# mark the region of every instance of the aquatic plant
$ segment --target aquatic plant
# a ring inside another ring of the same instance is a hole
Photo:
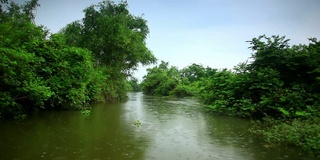
[[[81,114],[84,115],[90,115],[91,113],[91,111],[87,109],[83,110],[81,110]]]
[[[141,122],[138,120],[134,122],[134,125],[138,127],[141,125]]]

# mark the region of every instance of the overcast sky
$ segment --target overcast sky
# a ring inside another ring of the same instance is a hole
[[[135,15],[144,15],[143,18],[147,20],[149,28],[151,32],[147,41],[147,46],[159,60],[167,61],[172,65],[176,66],[180,69],[189,65],[196,63],[215,68],[232,68],[239,63],[247,60],[251,55],[251,51],[248,49],[249,45],[246,41],[263,34],[268,36],[275,35],[284,35],[291,40],[291,44],[308,43],[308,38],[313,37],[320,39],[320,0],[128,0],[129,8],[130,12]],[[36,23],[44,25],[54,33],[70,22],[83,18],[83,9],[101,1],[95,0],[39,0],[40,6],[37,10]],[[146,72],[144,67],[140,67],[136,75],[139,80]]]

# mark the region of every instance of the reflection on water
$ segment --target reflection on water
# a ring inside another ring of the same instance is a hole
[[[165,159],[174,160],[183,159],[220,160],[266,160],[275,159],[279,160],[286,159],[290,160],[307,159],[311,157],[305,157],[303,153],[292,148],[288,149],[282,148],[274,149],[270,149],[263,147],[263,143],[249,134],[248,130],[250,126],[249,122],[245,120],[229,117],[208,115],[199,111],[200,106],[197,102],[191,99],[184,99],[164,98],[145,96],[141,93],[128,93],[129,99],[126,103],[119,103],[94,106],[92,114],[88,116],[81,115],[80,111],[51,112],[47,112],[32,116],[25,120],[4,120],[0,121],[0,151],[1,159],[54,159],[58,160],[71,159],[114,159],[161,160]],[[141,121],[141,126],[134,125],[135,121]]]

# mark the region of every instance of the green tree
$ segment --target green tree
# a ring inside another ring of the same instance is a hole
[[[295,45],[291,47],[288,45],[289,40],[284,37],[276,36],[269,37],[261,36],[258,38],[253,38],[252,41],[249,41],[252,46],[250,47],[254,52],[253,56],[254,61],[247,68],[251,78],[251,85],[260,86],[258,87],[252,88],[251,93],[256,98],[255,102],[259,102],[261,106],[269,106],[268,108],[280,112],[280,114],[273,113],[268,115],[273,116],[286,116],[293,117],[302,115],[301,113],[309,112],[308,106],[312,106],[316,107],[319,103],[318,98],[319,94],[318,90],[316,91],[314,86],[318,86],[317,79],[319,75],[318,69],[320,65],[319,61],[320,55],[319,50],[315,49],[320,46],[316,39],[310,39],[311,43],[308,45]],[[268,68],[273,71],[272,73],[277,73],[277,77],[271,76],[271,72],[262,72]],[[253,80],[257,80],[257,76],[261,76],[261,81],[257,83]],[[273,79],[277,79],[276,81],[270,82]],[[260,83],[262,81],[268,83]]]
[[[180,78],[180,74],[177,68],[177,67],[172,66],[170,67],[168,62],[161,61],[159,65],[152,68],[147,69],[148,72],[141,84],[142,85],[142,89],[145,94],[151,95],[155,95],[168,96],[173,89],[178,85]]]
[[[135,16],[129,13],[127,1],[122,1],[117,4],[111,1],[104,1],[84,9],[85,17],[80,21],[76,21],[66,26],[66,27],[60,31],[67,36],[67,43],[72,45],[84,47],[92,51],[96,58],[97,63],[103,65],[117,69],[123,72],[127,71],[127,72],[137,67],[139,63],[146,65],[156,62],[156,59],[146,45],[145,41],[149,32],[149,30],[145,20],[141,17]]]
[[[128,82],[128,86],[129,90],[128,88],[129,91],[137,92],[141,91],[140,85],[138,79],[137,79],[133,77],[129,79]]]
[[[24,114],[24,112],[32,110],[43,106],[44,102],[53,94],[43,80],[41,76],[37,75],[37,66],[42,59],[26,49],[30,44],[44,39],[47,33],[40,27],[34,25],[32,21],[34,17],[33,10],[37,5],[37,1],[33,1],[27,2],[23,5],[19,5],[12,3],[3,6],[7,8],[1,8],[0,17],[1,21],[0,26],[0,84],[0,117],[12,117]],[[5,1],[1,1],[1,6]]]
[[[319,75],[319,42],[315,39],[311,39],[310,45],[299,45],[289,46],[289,40],[284,37],[277,36],[267,37],[264,35],[257,38],[253,38],[250,42],[251,48],[254,52],[251,57],[253,61],[250,63],[242,63],[235,67],[233,71],[222,71],[216,72],[213,76],[202,78],[198,83],[200,90],[198,96],[204,103],[210,105],[211,109],[226,114],[236,114],[242,116],[247,116],[261,118],[268,116],[278,118],[287,118],[304,117],[309,116],[315,113],[318,107],[319,101],[319,91],[315,89],[319,84],[317,78]]]
[[[33,11],[38,4],[33,0],[22,5],[18,5],[14,3],[10,3],[5,10],[1,13],[2,23],[0,23],[0,112],[0,117],[18,117],[30,111],[47,109],[68,108],[81,107],[86,104],[97,99],[102,87],[101,81],[105,80],[101,70],[94,69],[93,57],[90,51],[75,47],[71,47],[67,45],[63,36],[59,34],[54,34],[48,37],[48,32],[42,27],[36,26],[33,21],[34,16]]]
[[[209,67],[206,67],[206,68],[201,65],[193,63],[192,65],[186,67],[181,70],[180,71],[181,79],[179,82],[179,83],[176,88],[175,88],[169,93],[172,95],[179,97],[194,96],[198,95],[199,91],[199,84],[200,80],[204,78],[213,76],[217,70]]]
[[[106,96],[110,98],[114,97],[117,98],[125,97],[126,80],[127,76],[131,75],[131,72],[136,69],[139,64],[147,65],[155,62],[156,58],[146,46],[145,41],[149,32],[149,30],[145,20],[141,17],[130,14],[127,2],[122,1],[117,4],[111,1],[104,1],[84,9],[85,17],[80,21],[76,21],[67,25],[61,32],[66,36],[68,44],[79,47],[83,47],[89,49],[93,54],[95,58],[95,65],[107,67],[105,74],[108,75],[107,81]]]
[[[63,36],[59,34],[54,34],[50,36],[50,39],[41,41],[37,43],[34,43],[27,49],[34,53],[39,57],[44,58],[39,65],[39,69],[37,70],[37,74],[43,78],[48,86],[54,94],[50,98],[48,102],[48,106],[65,108],[72,107],[81,107],[91,101],[94,98],[89,96],[93,91],[88,88],[90,83],[97,78],[96,72],[93,65],[93,58],[90,51],[84,49],[73,47],[66,45],[65,40]]]
[[[204,77],[205,75],[205,68],[201,65],[200,65],[193,63],[193,64],[187,67],[182,69],[181,72],[181,77],[183,78],[187,78],[191,83],[195,81],[200,80],[200,78]]]

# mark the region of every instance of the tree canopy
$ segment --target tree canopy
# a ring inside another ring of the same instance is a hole
[[[96,59],[96,63],[100,65],[104,65],[125,73],[130,73],[130,71],[135,70],[139,63],[147,65],[156,61],[155,57],[147,47],[145,41],[149,32],[146,20],[141,17],[132,15],[128,10],[128,2],[122,1],[117,4],[111,1],[103,1],[96,5],[92,5],[84,10],[85,16],[82,20],[75,21],[69,24],[63,29],[61,31],[67,38],[67,42],[69,45],[87,48],[93,53]]]
[[[0,117],[20,117],[29,111],[53,109],[60,109],[81,108],[94,101],[116,100],[126,97],[126,82],[127,76],[140,64],[146,65],[155,62],[156,59],[146,46],[145,41],[149,32],[146,22],[142,17],[138,17],[129,13],[127,2],[121,2],[117,4],[111,1],[104,1],[96,5],[92,5],[84,10],[85,16],[81,21],[77,21],[67,25],[59,34],[51,34],[42,26],[37,26],[34,22],[35,14],[35,10],[39,5],[37,0],[27,1],[22,5],[9,1],[1,0],[0,13],[0,88]]]
[[[146,65],[156,62],[156,58],[147,47],[145,42],[149,31],[146,20],[139,16],[131,15],[128,9],[128,5],[126,1],[122,1],[118,3],[114,3],[113,1],[104,1],[94,5],[92,5],[85,9],[84,8],[85,17],[81,20],[76,21],[69,24],[64,28],[60,32],[66,37],[66,41],[68,45],[85,48],[91,51],[94,57],[94,62],[97,67],[104,68],[104,74],[107,75],[106,83],[108,84],[104,90],[105,99],[110,100],[126,98],[127,82],[127,77],[132,75],[132,72],[137,68],[139,64]]]

